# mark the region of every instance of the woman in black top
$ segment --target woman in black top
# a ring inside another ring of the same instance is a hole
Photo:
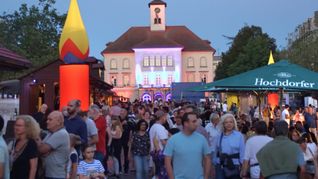
[[[36,173],[38,161],[37,153],[38,155],[37,145],[35,139],[39,138],[40,129],[38,123],[34,119],[34,118],[28,115],[21,115],[16,118],[14,129],[15,134],[16,138],[13,144],[10,152],[11,168],[10,179],[32,179],[36,178]]]
[[[149,166],[148,162],[150,150],[150,140],[149,136],[147,132],[148,124],[145,120],[140,120],[137,124],[136,129],[137,127],[137,131],[133,134],[132,140],[132,144],[131,148],[133,155],[135,164],[136,172],[136,179],[146,179],[148,178],[148,174]]]

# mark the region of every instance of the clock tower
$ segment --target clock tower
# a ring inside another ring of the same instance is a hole
[[[150,25],[151,31],[165,31],[166,27],[166,25],[165,10],[167,5],[164,1],[160,0],[153,0],[147,5],[149,5],[150,13]]]

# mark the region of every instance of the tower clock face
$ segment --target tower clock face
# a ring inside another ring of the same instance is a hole
[[[155,10],[154,11],[158,14],[160,12],[160,8],[155,8]]]

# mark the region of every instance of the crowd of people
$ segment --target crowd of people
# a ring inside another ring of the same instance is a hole
[[[226,104],[218,104],[208,101],[197,105],[187,102],[142,102],[137,100],[131,103],[124,103],[117,101],[111,106],[103,104],[94,104],[90,106],[88,111],[81,111],[81,102],[77,100],[72,100],[60,111],[47,112],[47,107],[44,103],[37,114],[32,115],[20,115],[16,117],[14,128],[15,139],[6,141],[0,136],[0,178],[9,179],[37,178],[56,179],[80,179],[113,177],[118,178],[135,170],[135,178],[140,179],[154,178],[159,179],[214,179],[264,178],[269,179],[318,178],[317,135],[317,117],[318,111],[311,105],[304,108],[291,109],[287,104],[282,111],[277,107],[272,111],[268,105],[262,109],[251,108],[248,114],[241,113],[235,103],[228,108]],[[0,115],[0,132],[4,126],[4,121]]]

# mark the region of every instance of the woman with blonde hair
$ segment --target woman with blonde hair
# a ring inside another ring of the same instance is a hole
[[[245,147],[244,138],[242,134],[237,130],[237,125],[235,117],[231,114],[226,114],[221,117],[221,120],[219,124],[221,132],[217,137],[213,146],[215,146],[213,160],[215,166],[216,174],[216,179],[229,179],[227,178],[233,179],[240,178],[240,166],[243,162],[244,153]]]
[[[122,144],[121,139],[123,131],[122,125],[118,116],[112,116],[111,119],[111,124],[110,139],[108,143],[108,146],[110,146],[110,149],[109,154],[117,159],[118,160],[113,163],[116,163],[114,167],[115,172],[114,172],[117,177],[119,176],[119,172],[120,173],[122,168],[121,163],[121,152]],[[117,165],[117,161],[118,163],[118,168]]]
[[[10,152],[11,168],[11,174],[10,172],[11,179],[33,179],[36,177],[36,173],[38,162],[38,154],[37,145],[35,140],[39,138],[40,133],[40,129],[39,125],[34,118],[28,115],[21,115],[16,117],[16,121],[14,127],[15,139],[13,143],[12,148]]]

